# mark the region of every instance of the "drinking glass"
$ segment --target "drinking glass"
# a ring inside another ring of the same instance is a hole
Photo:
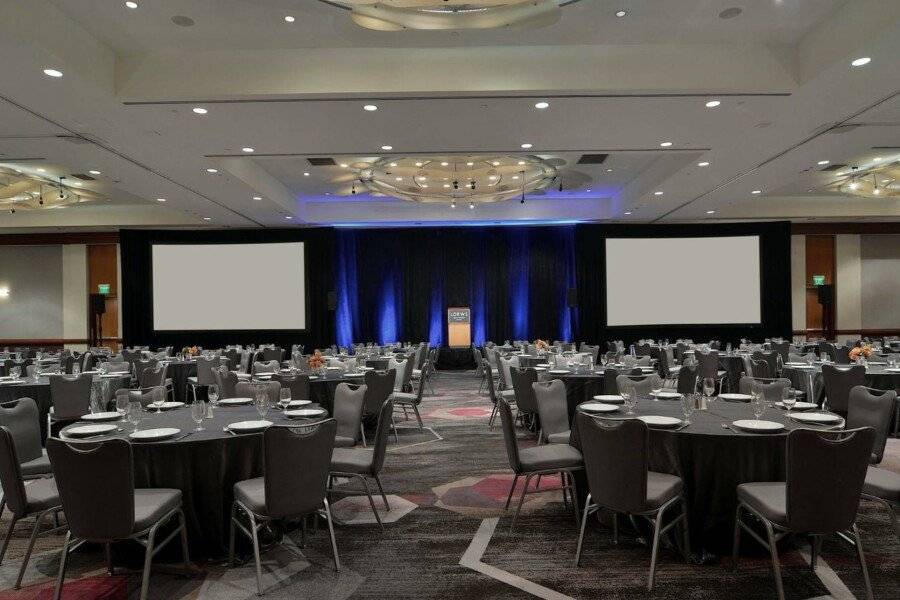
[[[129,407],[132,401],[130,394],[116,394],[116,411],[122,415],[126,415]]]
[[[77,364],[73,364],[72,369],[72,374],[75,376],[79,376],[81,373],[81,369],[80,365]]]
[[[620,391],[620,395],[622,396],[624,404],[627,410],[626,414],[630,415],[634,415],[634,409],[636,401],[634,394],[634,387],[625,385]]]
[[[751,392],[751,399],[752,409],[757,421],[759,421],[766,408],[765,395],[757,390]]]
[[[257,391],[255,395],[255,401],[254,403],[257,411],[261,419],[264,419],[268,413],[269,407],[268,394],[264,388]]]
[[[196,423],[195,431],[203,431],[202,422],[206,415],[206,408],[205,403],[201,400],[195,400],[191,405],[191,419]]]
[[[784,387],[782,393],[782,403],[786,409],[789,416],[792,409],[796,402],[794,390],[790,387]]]
[[[702,383],[703,393],[708,402],[714,394],[715,390],[715,379],[711,378],[704,378]]]
[[[694,394],[684,394],[682,397],[682,410],[684,417],[684,424],[688,425],[692,424],[690,418],[696,407],[696,398]]]
[[[287,407],[291,401],[291,391],[289,387],[282,387],[280,391],[280,404],[283,408],[287,408]]]
[[[143,408],[140,401],[129,401],[127,409],[127,419],[129,423],[131,423],[135,432],[138,430],[138,426],[142,418]]]
[[[15,366],[10,369],[10,374],[13,380],[18,380],[21,374],[21,367],[19,366]]]

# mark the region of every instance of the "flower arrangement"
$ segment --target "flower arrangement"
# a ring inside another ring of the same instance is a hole
[[[317,348],[314,353],[310,355],[307,361],[308,366],[312,369],[320,369],[324,367],[326,363],[325,357],[321,353]]]
[[[187,347],[183,347],[182,350],[182,354],[186,356],[191,356],[195,355],[199,353],[199,348],[195,345],[193,346]]]
[[[538,350],[546,350],[550,347],[547,341],[540,339],[536,339],[534,343],[535,348]]]
[[[868,345],[855,347],[849,351],[849,356],[851,360],[856,361],[861,357],[868,359],[873,353],[873,348]]]

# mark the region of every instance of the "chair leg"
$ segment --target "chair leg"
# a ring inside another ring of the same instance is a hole
[[[186,521],[183,510],[179,510],[179,517],[181,533],[180,532],[184,566],[186,570],[190,568],[190,561],[186,525]]]
[[[820,545],[821,537],[815,535],[811,535],[810,538],[810,571],[815,572]]]
[[[510,527],[510,533],[512,533],[516,520],[520,512],[523,505],[524,501],[532,475],[528,474],[525,478],[524,486],[518,503],[517,508],[513,516]]]
[[[107,568],[108,575],[113,576],[114,574],[114,568],[112,559],[111,548],[111,543],[107,541],[104,545],[104,551]]]
[[[682,507],[682,518],[683,538],[685,561],[690,564],[691,549],[690,551],[690,542],[689,523],[687,505],[686,499],[683,496],[681,501]]]
[[[416,418],[418,422],[420,431],[424,431],[424,425],[420,414],[417,405],[413,404],[412,407]]]
[[[360,425],[360,430],[363,448],[367,447],[364,425],[361,420]]]
[[[70,543],[72,534],[68,531],[65,538],[60,557],[59,567],[54,594],[54,600],[60,600],[62,591],[65,574]]]
[[[575,566],[579,568],[584,535],[588,518],[588,513],[591,501],[591,495],[588,494],[585,505],[584,512],[581,522],[575,557]]]
[[[368,481],[365,477],[361,477],[365,486],[367,496],[376,519],[382,531],[384,531],[384,526],[380,518],[380,516],[375,505],[374,501]]]
[[[378,475],[377,474],[374,478],[376,482],[378,488],[383,500],[387,512],[391,511],[389,503],[383,488],[382,484]]]
[[[392,415],[391,420],[391,426],[393,430],[395,438],[395,443],[399,444],[399,436],[397,427],[393,417]]]
[[[44,513],[41,513],[35,517],[35,521],[27,548],[21,564],[17,578],[13,588],[17,590],[21,588],[21,582],[23,578],[32,553],[35,542],[39,532],[40,526]]]
[[[652,544],[650,568],[647,586],[648,591],[652,591],[654,583],[656,563],[657,561],[659,541],[663,512],[664,509],[659,510],[654,521],[654,527]]]
[[[512,483],[510,488],[509,493],[504,509],[504,511],[508,510],[518,478],[519,478],[519,474],[515,474],[514,479]]]
[[[784,600],[784,595],[783,584],[780,569],[780,561],[777,548],[776,541],[773,529],[771,525],[768,521],[764,520],[763,523],[766,529],[767,537],[772,560],[777,594],[779,600]]]
[[[1,564],[4,557],[14,529],[17,520],[14,516],[10,522],[3,544],[2,549],[0,549],[0,562]]]
[[[262,581],[261,562],[258,535],[258,531],[255,518],[252,513],[248,511],[248,515],[250,520],[250,526],[252,537],[255,565],[257,585],[258,590],[257,595],[262,595]]]
[[[140,596],[140,600],[146,600],[149,589],[149,587],[152,559],[154,552],[154,544],[155,536],[159,523],[158,523],[152,527],[149,532],[145,554]]]
[[[733,540],[732,565],[733,570],[736,571],[738,567],[738,561],[741,532],[741,522],[740,520],[741,508],[740,504],[737,505],[735,516],[735,520]]]
[[[613,525],[613,541],[614,545],[618,545],[618,515],[617,511],[612,513]],[[598,515],[599,517],[599,512]]]
[[[327,498],[323,500],[325,514],[328,527],[333,554],[335,569],[336,571],[340,571],[340,564],[332,520],[329,504]]]
[[[492,411],[489,420],[489,430],[492,430],[494,426],[494,422],[497,414],[498,414],[498,407],[496,403],[495,403],[492,409]]]
[[[3,495],[1,491],[0,494],[0,518],[2,518],[3,512],[4,514],[6,504],[5,495]]]
[[[854,523],[851,531],[853,535],[862,573],[865,585],[867,600],[873,600],[873,594],[868,571],[860,536],[856,523]]]

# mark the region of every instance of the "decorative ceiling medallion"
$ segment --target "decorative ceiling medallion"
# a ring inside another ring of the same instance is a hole
[[[562,8],[579,0],[375,0],[319,0],[324,3],[350,11],[352,20],[361,27],[382,31],[419,30],[446,30],[491,29],[510,26],[537,27],[553,24],[559,20]]]
[[[66,184],[64,180],[55,181],[22,173],[13,168],[0,166],[0,210],[6,210],[12,212],[19,210],[35,210],[64,208],[70,205],[101,199],[101,196],[91,191],[79,188],[74,189]]]
[[[881,198],[895,198],[900,197],[900,160],[880,167],[871,168],[864,171],[853,171],[835,182],[831,187],[833,191],[838,191],[847,195],[864,197],[876,199]]]
[[[445,156],[384,157],[373,163],[360,165],[357,170],[358,180],[376,195],[386,195],[409,201],[427,203],[490,203],[522,197],[523,191],[527,194],[543,190],[552,184],[558,173],[557,168],[539,157],[531,155],[449,155]]]

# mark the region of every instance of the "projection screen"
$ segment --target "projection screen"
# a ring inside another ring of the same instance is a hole
[[[606,240],[606,272],[607,326],[680,325],[718,325],[759,324],[761,320],[760,243],[759,236],[737,236],[731,237],[659,238],[610,238]]]
[[[152,245],[152,285],[154,329],[160,331],[183,330],[297,330],[306,328],[306,305],[304,243],[269,243],[178,245],[156,244]]]

